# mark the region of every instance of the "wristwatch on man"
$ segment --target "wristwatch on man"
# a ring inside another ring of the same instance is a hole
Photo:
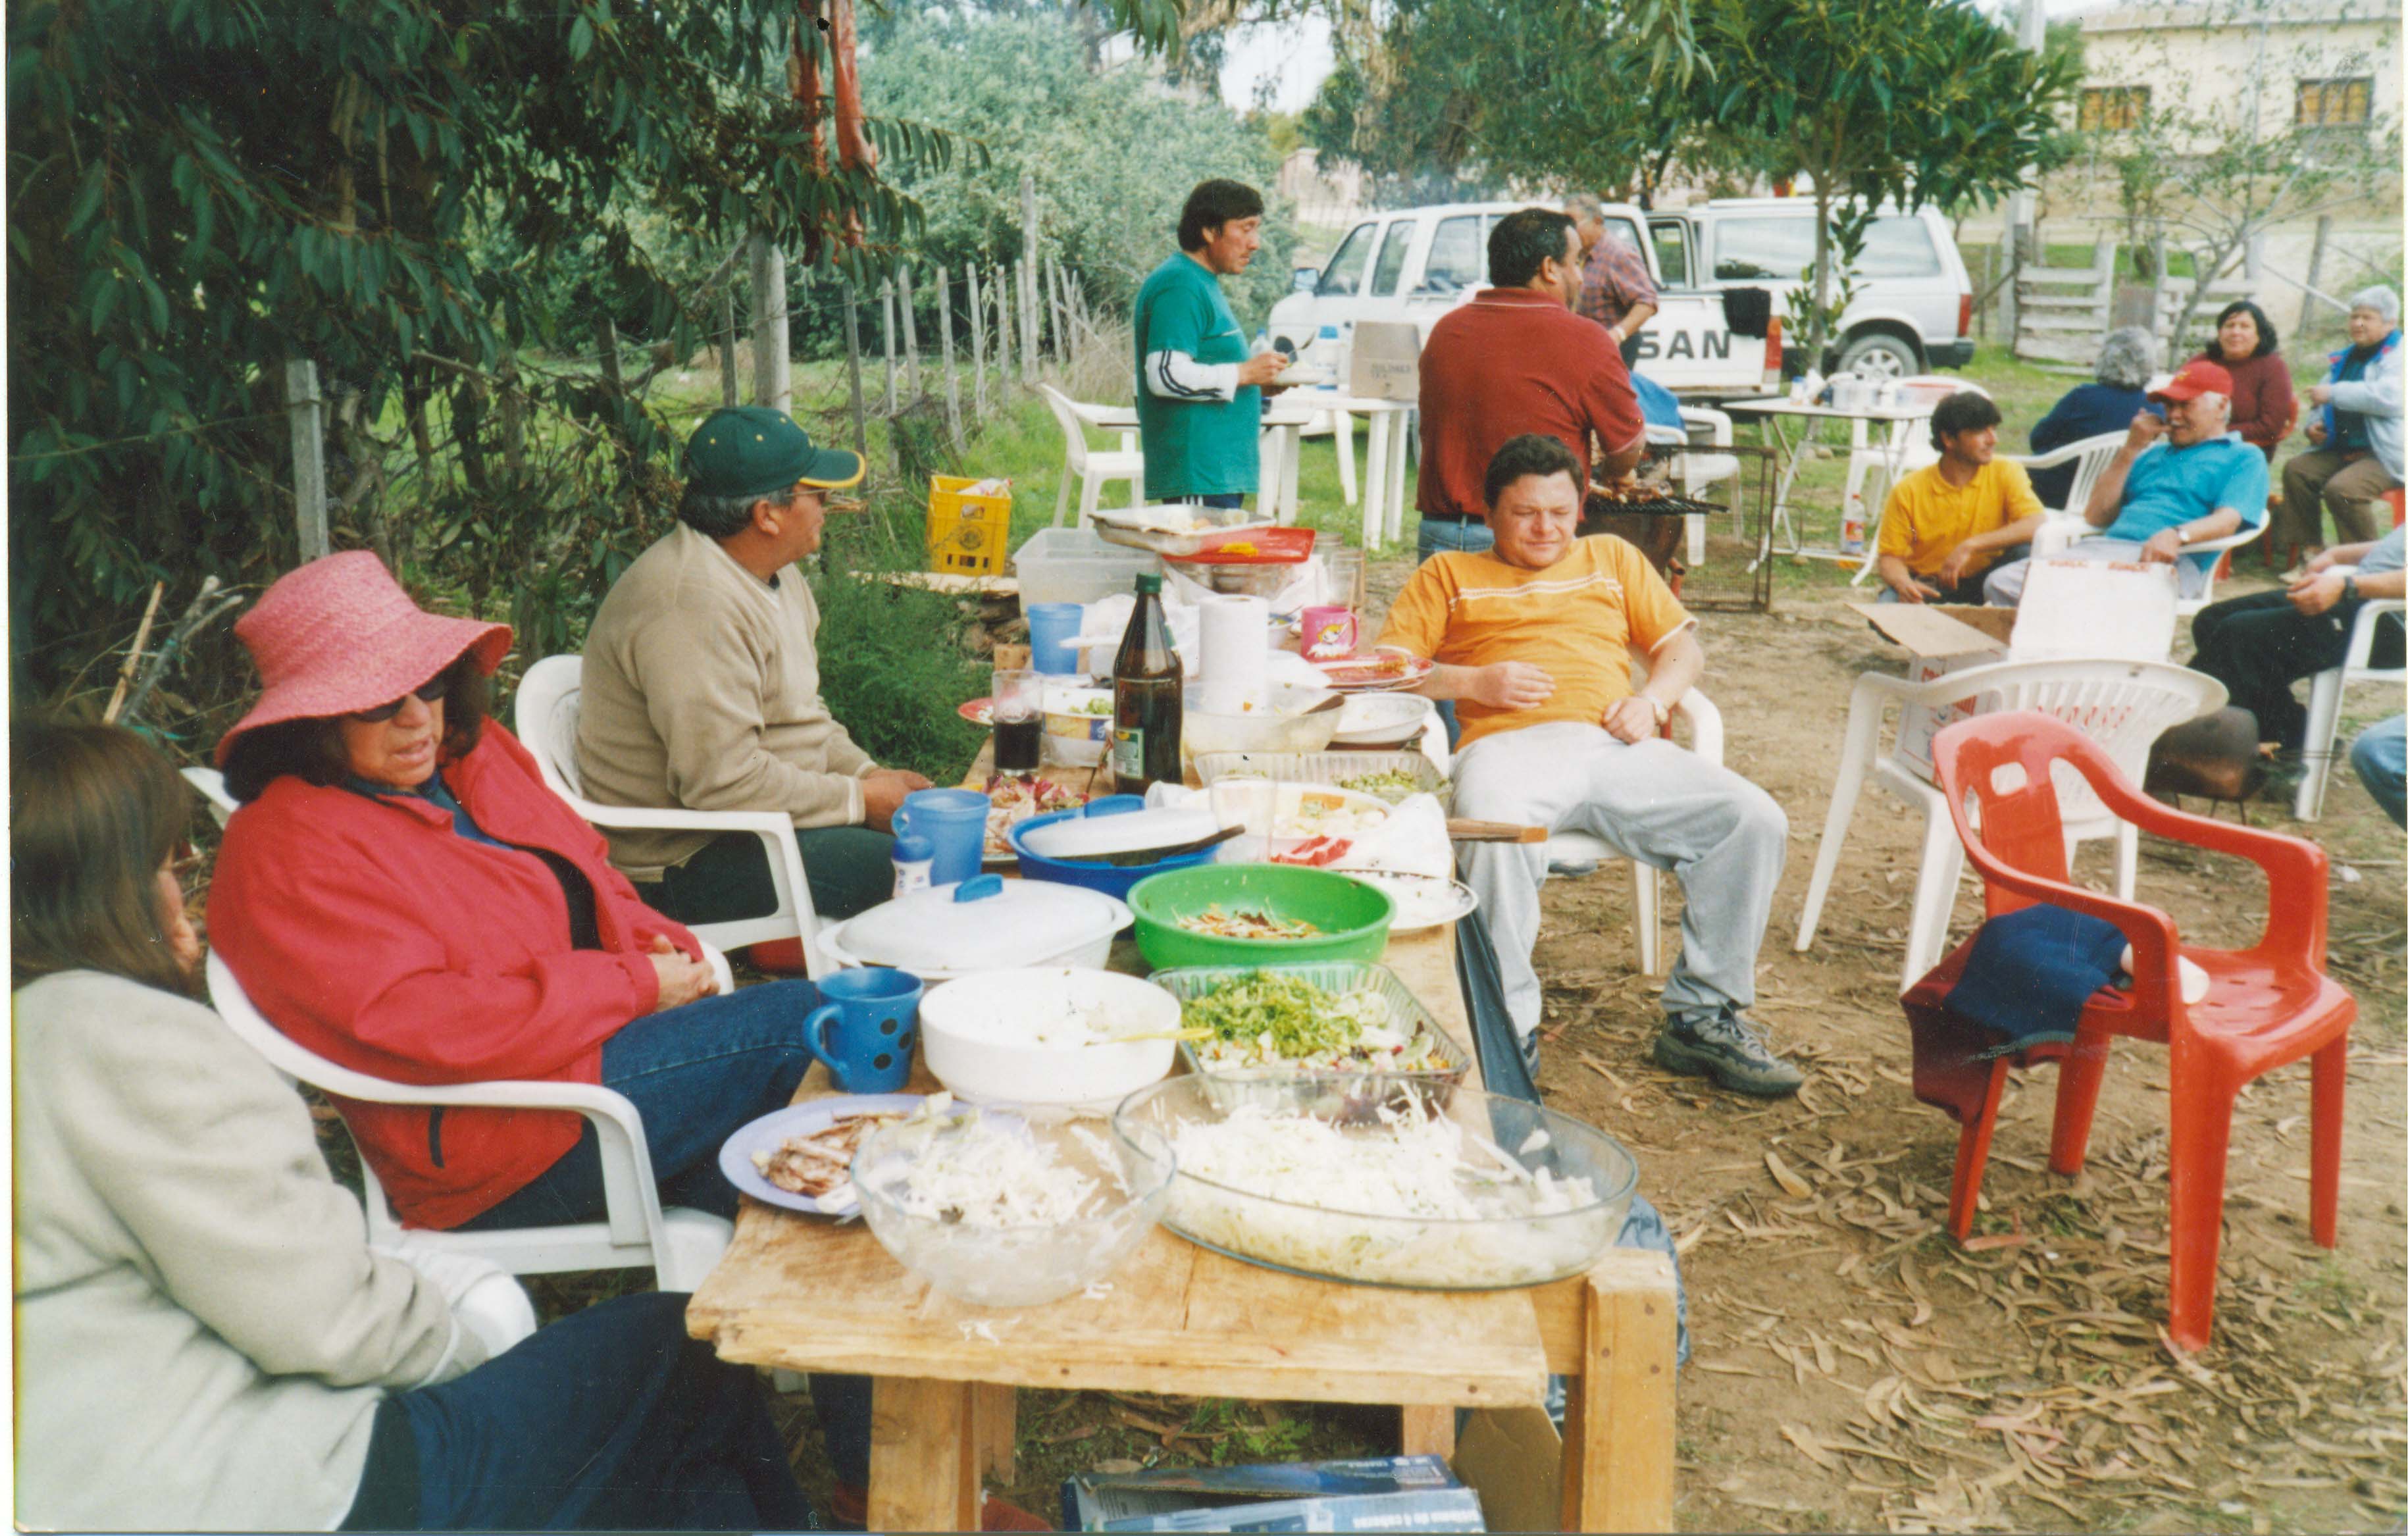
[[[2179,544],[2185,546],[2193,541],[2193,532],[2186,524],[2178,524],[2175,529]]]
[[[1642,692],[1636,696],[1648,704],[1653,711],[1656,727],[1660,729],[1668,724],[1670,711],[1670,707],[1659,699]]]
[[[2340,601],[2346,603],[2358,603],[2361,598],[2361,594],[2353,575],[2345,575],[2343,581]]]

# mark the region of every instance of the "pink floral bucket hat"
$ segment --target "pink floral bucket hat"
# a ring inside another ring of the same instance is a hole
[[[430,614],[415,604],[372,552],[353,551],[324,556],[279,578],[234,627],[261,672],[264,687],[259,700],[219,741],[213,758],[222,766],[235,740],[249,730],[291,720],[338,716],[388,704],[434,678],[466,653],[481,673],[492,675],[509,648],[513,632],[505,624]]]

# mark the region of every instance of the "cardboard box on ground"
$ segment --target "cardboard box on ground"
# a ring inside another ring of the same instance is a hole
[[[2176,577],[2169,565],[2035,560],[2019,609],[1939,605],[1850,603],[1880,633],[1908,652],[1907,679],[1916,683],[1996,662],[2060,659],[2166,661],[2171,653],[2175,622]],[[1897,751],[1926,777],[1931,773],[1930,742],[1940,730],[1980,711],[1980,698],[1970,696],[1935,708],[1909,707],[1900,711]]]
[[[1472,1530],[1485,1529],[1480,1500],[1436,1455],[1214,1468],[1164,1468],[1119,1473],[1082,1472],[1064,1483],[1065,1529],[1085,1531],[1105,1530]]]

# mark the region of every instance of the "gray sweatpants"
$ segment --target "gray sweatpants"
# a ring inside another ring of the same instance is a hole
[[[1662,996],[1668,1013],[1691,1013],[1752,1004],[1756,958],[1785,858],[1787,825],[1784,811],[1761,787],[1665,739],[1627,745],[1598,725],[1558,721],[1481,738],[1456,760],[1454,812],[1461,817],[1544,825],[1552,831],[1584,831],[1680,879],[1684,897],[1681,954]],[[1544,848],[1536,844],[1465,843],[1458,850],[1463,877],[1477,896],[1496,943],[1510,1015],[1518,1033],[1527,1035],[1541,1020],[1541,986],[1530,960],[1541,923],[1540,889],[1547,875]]]

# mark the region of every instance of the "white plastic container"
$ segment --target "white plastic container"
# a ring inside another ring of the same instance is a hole
[[[1039,529],[1011,557],[1024,613],[1035,604],[1056,602],[1085,604],[1131,591],[1136,575],[1163,572],[1163,562],[1151,552],[1107,543],[1092,528],[1053,528]]]
[[[943,884],[912,893],[822,929],[817,940],[828,960],[841,968],[882,966],[906,970],[930,983],[990,971],[1052,965],[1100,968],[1108,962],[1113,935],[1133,921],[1127,905],[1102,893],[1060,883],[1003,880],[988,873],[956,884]]]

